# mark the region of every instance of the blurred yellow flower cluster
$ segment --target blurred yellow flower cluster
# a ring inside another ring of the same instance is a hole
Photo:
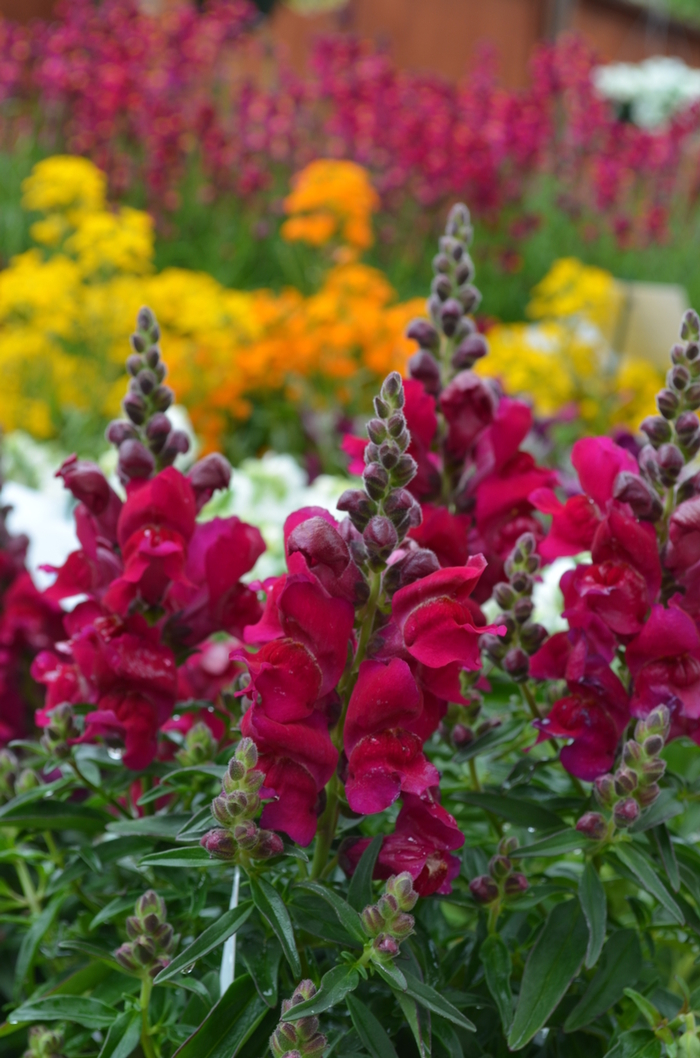
[[[357,253],[369,248],[373,241],[371,219],[379,204],[379,200],[365,169],[350,161],[319,159],[309,164],[294,178],[292,191],[285,200],[284,209],[289,218],[282,226],[282,236],[289,241],[304,241],[313,246],[323,246],[335,239],[345,250]]]
[[[534,289],[526,314],[538,323],[497,324],[488,333],[490,354],[477,368],[480,372],[498,377],[508,392],[532,400],[536,411],[543,416],[552,416],[568,406],[574,407],[586,426],[604,432],[613,424],[636,429],[641,419],[655,411],[655,395],[664,381],[660,373],[649,361],[629,356],[620,357],[614,350],[614,333],[623,297],[612,275],[602,269],[587,266],[572,257],[555,262],[546,276]]]
[[[392,369],[402,370],[413,349],[403,334],[408,320],[423,309],[422,299],[401,304],[383,274],[359,262],[348,260],[327,270],[320,289],[306,298],[296,290],[243,292],[225,288],[210,275],[173,267],[154,275],[152,226],[149,215],[128,208],[111,209],[106,201],[104,175],[85,159],[57,156],[38,164],[24,185],[23,207],[43,215],[31,229],[40,246],[14,258],[0,276],[0,424],[6,430],[22,427],[39,439],[56,436],[81,417],[99,428],[117,412],[124,390],[123,365],[128,349],[128,336],[140,304],[150,304],[162,324],[164,353],[177,399],[187,406],[194,425],[207,447],[225,446],[225,436],[264,403],[302,398],[306,407],[321,411],[342,407],[352,414],[367,409],[378,380]],[[341,214],[340,193],[349,195],[338,238],[350,238],[356,250],[363,239],[362,222],[368,225],[374,194],[362,169],[352,165],[350,176],[329,181],[329,208]],[[313,200],[320,207],[323,200],[317,187]]]

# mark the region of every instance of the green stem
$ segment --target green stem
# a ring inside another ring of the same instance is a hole
[[[23,860],[19,860],[16,864],[16,870],[26,902],[32,914],[38,915],[41,911],[41,907],[26,864]]]
[[[481,792],[481,786],[478,775],[475,758],[473,757],[469,759],[469,770],[473,788],[475,792]]]
[[[326,788],[327,798],[326,807],[319,821],[315,848],[310,877],[313,881],[321,875],[325,867],[335,834],[339,811],[339,779],[335,771]]]
[[[541,714],[533,693],[531,689],[527,683],[519,683],[521,694],[532,715],[533,719],[538,720],[542,719]]]
[[[153,984],[151,977],[143,977],[142,982],[140,996],[140,1003],[142,1018],[141,1045],[145,1058],[156,1058],[156,1056],[151,1035],[148,1013],[148,1011]]]
[[[83,784],[102,800],[106,800],[110,804],[123,816],[127,818],[131,818],[128,812],[117,800],[100,789],[84,776],[75,761],[71,761],[70,765],[77,778]]]

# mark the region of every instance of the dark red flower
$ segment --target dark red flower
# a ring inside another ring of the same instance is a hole
[[[497,401],[492,385],[468,369],[458,373],[440,394],[440,407],[448,424],[448,431],[445,447],[447,454],[453,459],[458,461],[464,459],[479,435],[494,419]]]
[[[463,669],[478,670],[481,664],[478,642],[481,635],[486,632],[502,634],[502,626],[486,626],[479,607],[470,597],[486,565],[482,554],[470,558],[464,566],[443,568],[399,590],[392,599],[392,617],[402,634],[405,647],[409,654],[419,662],[431,668],[439,668],[457,661]]]
[[[656,705],[665,704],[682,716],[694,720],[700,718],[700,635],[693,619],[677,606],[672,604],[667,608],[654,604],[649,618],[640,633],[626,648],[626,661],[633,678],[632,710],[635,716],[645,717]]]
[[[590,629],[592,622],[599,622],[616,637],[630,637],[640,632],[649,608],[649,597],[645,581],[641,574],[625,563],[614,561],[606,561],[595,565],[579,565],[573,570],[565,572],[560,581],[565,606],[563,615],[568,621],[571,628]]]
[[[344,748],[349,760],[346,793],[351,810],[367,814],[382,811],[395,801],[403,791],[420,794],[439,781],[439,774],[423,755],[421,738],[408,729],[420,716],[423,710],[423,700],[407,662],[395,658],[387,664],[378,661],[366,660],[362,662],[348,707],[344,730]]]
[[[417,527],[410,530],[408,535],[422,547],[431,550],[436,556],[441,566],[457,566],[466,564],[469,554],[468,533],[470,522],[469,516],[462,514],[453,514],[445,507],[437,507],[426,503],[421,505],[422,515],[422,523]]]
[[[330,595],[344,598],[351,602],[357,601],[366,590],[366,583],[352,558],[347,544],[341,535],[337,521],[326,509],[312,507],[299,510],[288,517],[284,526],[284,535],[289,569],[291,573],[309,570],[327,590]]]
[[[436,791],[432,790],[420,797],[407,793],[403,798],[403,804],[395,825],[394,833],[385,837],[375,866],[374,877],[382,880],[406,870],[411,874],[415,891],[425,897],[434,893],[449,894],[455,877],[460,873],[460,859],[450,853],[464,845],[464,837],[455,820],[439,803]],[[370,839],[363,838],[343,843],[340,854],[340,865],[348,875],[352,875]]]

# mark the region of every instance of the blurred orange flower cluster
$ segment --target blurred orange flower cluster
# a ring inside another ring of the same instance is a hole
[[[283,204],[288,218],[282,226],[281,234],[287,241],[303,241],[315,246],[324,246],[333,240],[355,254],[369,248],[373,242],[371,218],[379,206],[379,198],[365,169],[350,161],[320,159],[311,163],[292,179],[293,189]]]

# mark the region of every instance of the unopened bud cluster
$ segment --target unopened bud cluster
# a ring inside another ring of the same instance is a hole
[[[409,914],[417,902],[418,896],[413,887],[413,879],[408,871],[388,878],[384,891],[377,904],[369,905],[361,912],[362,927],[372,942],[371,956],[373,961],[384,962],[398,955],[400,942],[408,937],[413,931],[415,922],[413,916]]]
[[[505,625],[507,631],[502,637],[487,633],[481,637],[480,645],[491,661],[518,682],[526,680],[529,676],[530,658],[541,646],[547,635],[546,628],[532,620],[534,606],[532,598],[536,575],[540,567],[540,560],[536,552],[536,540],[532,533],[526,533],[520,536],[513,551],[504,566],[508,581],[497,583],[492,594],[502,610],[495,623]]]
[[[664,508],[663,499],[664,491],[675,488],[684,469],[700,451],[700,421],[696,413],[700,407],[700,319],[695,311],[689,309],[684,316],[680,335],[681,339],[671,350],[672,366],[667,374],[666,385],[656,397],[659,415],[647,417],[640,426],[650,442],[642,449],[639,458],[641,477],[625,473],[618,475],[614,489],[614,497],[630,504],[638,518],[654,522],[660,518]],[[692,481],[681,486],[682,491],[693,495],[697,491]],[[679,495],[679,499],[689,498],[689,495]]]
[[[457,750],[462,749],[501,723],[500,718],[485,718],[481,716],[483,701],[481,694],[475,685],[481,677],[481,673],[463,671],[460,675],[461,695],[470,702],[466,705],[452,702],[448,704],[446,714],[440,722],[438,729],[440,736]]]
[[[183,745],[175,754],[176,759],[182,767],[191,767],[211,762],[215,756],[218,748],[218,743],[208,725],[202,721],[197,721],[186,734]]]
[[[62,1058],[64,1051],[64,1038],[62,1033],[54,1029],[50,1029],[42,1025],[37,1025],[30,1028],[28,1036],[29,1047],[24,1053],[23,1058]]]
[[[130,337],[132,352],[127,361],[127,371],[131,377],[127,394],[122,403],[126,419],[114,421],[108,426],[106,436],[119,450],[118,472],[123,484],[135,479],[147,479],[156,471],[172,465],[177,455],[187,453],[190,440],[184,431],[174,429],[165,413],[172,403],[174,395],[172,389],[164,384],[167,370],[162,360],[159,346],[160,328],[152,311],[144,306],[138,313],[136,330]]]
[[[587,812],[577,823],[576,830],[595,840],[604,840],[611,836],[612,828],[628,828],[638,819],[643,809],[647,808],[656,801],[660,793],[659,781],[665,772],[666,764],[659,756],[668,736],[670,728],[670,713],[666,706],[659,706],[635,726],[635,738],[625,742],[622,753],[622,761],[614,774],[609,773],[598,778],[594,785],[595,796],[601,807],[611,811],[611,823],[601,812]]]
[[[515,870],[512,858],[518,847],[518,841],[514,836],[500,840],[496,853],[489,861],[488,874],[475,877],[470,883],[469,887],[472,895],[476,902],[485,906],[499,906],[505,898],[518,896],[528,889],[529,885],[525,875]]]
[[[136,902],[134,915],[127,918],[126,929],[129,941],[123,944],[115,953],[115,957],[122,967],[131,972],[143,976],[154,977],[169,964],[178,940],[168,922],[165,902],[154,890],[147,890]]]
[[[280,836],[271,831],[261,829],[254,820],[260,810],[262,803],[259,792],[264,783],[264,774],[257,768],[258,752],[253,739],[243,738],[237,745],[234,757],[230,760],[227,771],[223,778],[221,792],[212,802],[211,809],[213,817],[219,826],[205,834],[200,843],[214,858],[240,862],[249,859],[265,859],[283,853],[283,843]]]
[[[50,714],[50,722],[43,732],[40,742],[46,753],[53,757],[60,758],[67,758],[71,752],[71,741],[79,737],[79,731],[77,727],[73,707],[68,703],[62,703],[54,708]]]
[[[420,524],[422,515],[419,505],[405,486],[414,478],[417,469],[415,461],[407,452],[410,440],[403,409],[405,399],[401,377],[397,372],[392,372],[383,383],[379,396],[374,398],[375,416],[367,425],[369,440],[365,450],[365,468],[363,474],[363,489],[346,490],[337,502],[338,509],[347,513],[354,527],[363,536],[350,544],[354,560],[360,568],[374,572],[383,570],[389,557],[404,539],[409,529]]]
[[[450,212],[445,231],[439,242],[439,252],[433,259],[434,274],[428,306],[431,322],[424,319],[412,320],[407,330],[407,336],[417,342],[420,348],[408,363],[411,377],[420,381],[427,392],[437,396],[443,386],[455,373],[472,368],[475,362],[487,353],[486,341],[476,330],[476,326],[469,314],[477,309],[482,297],[473,283],[475,271],[469,250],[473,234],[469,211],[464,204],[456,204]]]
[[[303,1017],[293,1022],[285,1021],[284,1016],[291,1008],[312,998],[316,993],[316,988],[311,980],[303,980],[296,988],[291,998],[283,1001],[280,1022],[270,1038],[270,1050],[274,1058],[320,1058],[327,1045],[327,1038],[319,1032],[319,1022],[317,1017]]]

